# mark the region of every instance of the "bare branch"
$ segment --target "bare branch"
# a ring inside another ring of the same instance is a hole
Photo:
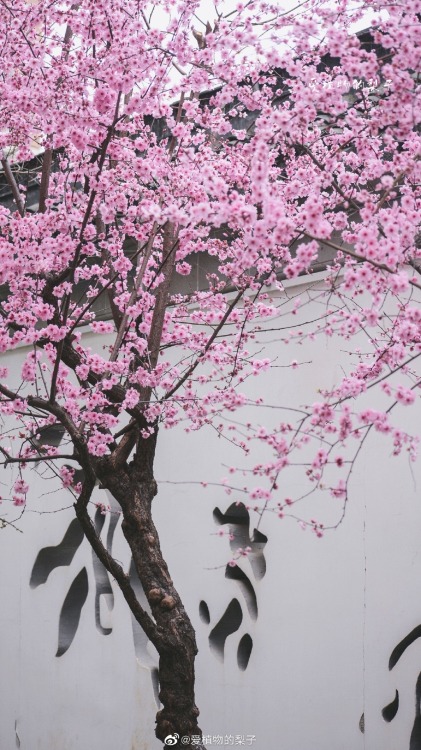
[[[16,181],[7,158],[3,158],[1,161],[5,176],[11,190],[19,213],[22,218],[25,214],[25,207],[23,198]]]
[[[22,456],[16,457],[10,456],[10,454],[0,446],[0,451],[5,457],[5,461],[0,464],[6,467],[9,464],[14,463],[25,464],[30,462],[51,461],[59,459],[78,460],[74,454],[40,455],[28,457]]]
[[[104,546],[95,529],[87,510],[87,506],[93,491],[95,485],[95,481],[85,482],[81,493],[74,506],[77,518],[81,524],[83,531],[91,546],[100,561],[117,582],[129,607],[135,618],[151,641],[155,644],[157,641],[158,635],[156,626],[150,616],[141,606],[131,585],[129,577],[124,571],[120,564],[116,562]]]
[[[133,420],[127,425],[122,438],[116,449],[112,453],[110,457],[110,461],[113,467],[116,469],[120,468],[128,458],[138,439],[137,421]]]
[[[20,533],[24,534],[23,533],[22,529],[18,528],[14,523],[2,517],[0,517],[0,529],[9,526]]]

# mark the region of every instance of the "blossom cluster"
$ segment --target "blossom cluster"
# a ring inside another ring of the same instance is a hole
[[[15,421],[17,441],[13,457],[5,447],[4,462],[53,459],[54,447],[39,447],[35,437],[47,418],[62,426],[77,451],[86,450],[94,462],[112,455],[135,423],[141,440],[149,440],[160,424],[192,431],[213,424],[219,436],[228,432],[219,420],[232,419],[249,404],[248,379],[280,366],[258,343],[264,329],[291,329],[279,338],[283,343],[337,337],[350,349],[350,366],[316,399],[310,397],[296,425],[283,422],[270,428],[253,423],[234,430],[228,439],[248,455],[256,443],[273,452],[270,459],[256,463],[250,473],[266,481],[247,488],[249,507],[272,508],[282,517],[296,502],[279,499],[278,475],[290,469],[299,452],[306,482],[343,500],[350,463],[342,454],[343,444],[359,444],[369,429],[392,436],[394,454],[406,448],[413,457],[417,443],[394,423],[390,412],[418,401],[420,380],[416,368],[421,349],[419,210],[421,177],[418,80],[414,72],[419,24],[414,2],[392,6],[382,0],[372,4],[372,27],[358,36],[350,27],[356,7],[344,0],[332,14],[331,2],[310,0],[300,15],[257,0],[211,19],[204,33],[195,30],[195,3],[166,0],[163,17],[148,21],[136,0],[91,0],[73,5],[15,0],[13,10],[4,4],[0,11],[2,35],[0,92],[2,161],[14,203],[0,208],[1,353],[21,348],[25,353],[17,383],[5,369],[0,369],[0,412]],[[311,328],[300,329],[301,302],[289,305],[288,280],[323,272],[323,312]],[[39,211],[28,210],[20,164],[34,159],[34,143],[38,155]],[[14,503],[24,504],[27,485],[19,478],[14,487]],[[73,486],[73,468],[60,467],[63,485]],[[287,358],[287,365],[300,373],[300,360]],[[380,393],[380,403],[369,403],[371,393]],[[323,533],[316,521],[309,522],[317,534]],[[365,345],[351,344],[363,334]]]

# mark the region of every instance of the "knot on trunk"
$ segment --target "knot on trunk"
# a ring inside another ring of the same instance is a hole
[[[148,591],[147,598],[152,603],[158,603],[161,608],[165,610],[169,610],[173,609],[176,605],[176,601],[174,597],[170,595],[165,593],[161,588],[153,588]]]
[[[162,609],[169,610],[173,609],[176,605],[176,601],[173,597],[169,595],[165,595],[162,599],[160,603],[160,606]]]
[[[162,600],[165,596],[165,592],[161,590],[163,589],[157,588],[154,588],[150,589],[147,595],[149,601],[154,602],[158,602]]]

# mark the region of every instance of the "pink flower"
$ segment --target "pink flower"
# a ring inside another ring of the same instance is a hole
[[[401,403],[405,405],[409,405],[415,402],[415,395],[414,391],[401,385],[396,388],[395,395],[397,400]]]

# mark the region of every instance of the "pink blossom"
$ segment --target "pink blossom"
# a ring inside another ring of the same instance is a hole
[[[397,400],[404,405],[408,405],[412,404],[415,400],[415,395],[414,391],[401,385],[396,388],[395,395]]]
[[[62,480],[63,487],[67,488],[71,486],[72,486],[74,474],[74,469],[71,468],[66,466],[62,466],[60,470],[60,476]]]

